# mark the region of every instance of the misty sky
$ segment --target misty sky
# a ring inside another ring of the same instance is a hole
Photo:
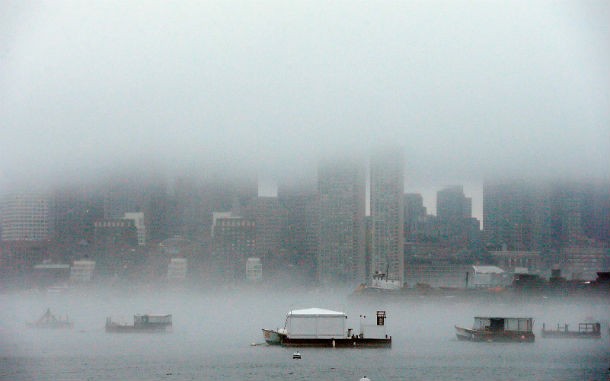
[[[609,178],[610,168],[610,1],[289,1],[117,2],[103,1],[41,2],[0,0],[0,187],[31,177],[44,178],[94,176],[100,171],[121,167],[171,168],[232,163],[251,166],[269,177],[306,172],[320,155],[362,153],[379,146],[398,144],[405,148],[407,190],[414,191],[450,184],[477,184],[486,176],[502,173]]]

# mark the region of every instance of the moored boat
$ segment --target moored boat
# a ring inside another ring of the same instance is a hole
[[[73,328],[73,322],[68,319],[67,315],[65,319],[56,317],[52,314],[49,307],[44,314],[35,322],[31,323],[26,323],[27,326],[31,328],[39,328],[64,329],[68,329]]]
[[[568,328],[568,324],[564,324],[563,326],[557,325],[556,329],[547,329],[544,323],[541,331],[542,337],[547,338],[590,338],[597,339],[601,338],[601,325],[598,321],[594,323],[578,323],[578,330],[570,331]]]
[[[265,342],[270,345],[280,345],[281,343],[282,338],[285,334],[285,329],[272,330],[268,329],[262,329]]]
[[[361,315],[360,330],[356,335],[351,328],[346,328],[347,314],[340,312],[317,308],[308,308],[310,309],[294,310],[289,312],[286,316],[285,329],[275,331],[263,330],[266,342],[273,344],[278,344],[287,347],[391,347],[392,338],[386,334],[385,327],[386,311],[377,311],[375,324],[366,324],[366,316]]]
[[[105,332],[117,333],[140,332],[165,332],[172,327],[172,314],[164,315],[154,315],[144,314],[142,315],[138,314],[134,316],[134,323],[132,324],[121,323],[113,321],[110,317],[107,317],[105,327]]]
[[[457,340],[481,342],[535,342],[535,337],[533,330],[533,318],[529,317],[475,317],[473,326],[471,329],[455,326]]]

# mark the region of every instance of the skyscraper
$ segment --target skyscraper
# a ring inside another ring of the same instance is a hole
[[[48,256],[48,244],[50,237],[49,197],[45,194],[32,192],[12,193],[5,196],[0,205],[0,223],[2,227],[2,233],[0,245],[0,272],[8,271],[5,275],[14,275],[19,272],[29,270],[37,263]]]
[[[214,213],[212,229],[213,245],[213,251],[211,260],[212,270],[212,275],[217,277],[224,282],[231,282],[241,280],[245,278],[245,268],[247,259],[254,256],[255,250],[256,224],[253,219],[246,218],[237,216],[233,216],[229,211],[224,213]]]
[[[551,199],[547,184],[536,184],[523,181],[485,181],[483,191],[483,209],[485,242],[488,247],[498,250],[548,251],[550,247],[551,219]]]
[[[437,192],[437,214],[440,231],[440,238],[451,246],[458,248],[472,247],[475,242],[480,243],[479,225],[479,221],[472,217],[472,199],[465,196],[462,186],[449,186]]]
[[[404,232],[403,228],[404,222],[403,200],[404,186],[404,156],[400,150],[394,149],[378,153],[371,158],[370,167],[371,184],[370,195],[370,209],[372,221],[372,258],[371,271],[385,273],[389,279],[404,283]]]
[[[365,278],[365,229],[364,220],[365,214],[366,186],[363,166],[354,163],[350,161],[333,162],[321,163],[318,170],[319,212],[319,242],[317,266],[318,280],[323,283],[348,282],[363,282]]]
[[[258,197],[252,201],[253,205],[256,237],[255,249],[256,257],[260,258],[265,269],[266,274],[272,273],[277,269],[287,265],[282,248],[282,229],[286,216],[286,210],[281,205],[277,197]]]
[[[310,282],[317,278],[317,259],[319,243],[319,199],[315,184],[311,187],[293,187],[284,185],[278,188],[278,197],[286,212],[286,216],[282,229],[282,247],[286,254],[289,264],[298,269],[299,278]]]
[[[49,239],[50,226],[49,219],[49,196],[39,193],[15,193],[5,196],[1,208],[2,241],[44,241]]]
[[[464,196],[463,186],[449,186],[437,192],[437,215],[441,220],[448,221],[459,221],[473,217],[472,216],[472,199]]]

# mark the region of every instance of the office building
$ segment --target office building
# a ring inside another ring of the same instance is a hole
[[[370,167],[370,210],[372,222],[372,258],[371,268],[372,272],[386,273],[388,279],[404,283],[404,211],[403,207],[404,187],[404,158],[402,152],[398,150],[389,150],[385,152],[378,153],[371,158]]]
[[[364,221],[365,213],[366,189],[364,167],[349,161],[322,162],[318,169],[319,217],[319,243],[317,261],[317,267],[318,281],[323,284],[344,283],[361,283],[365,281],[365,230]]]

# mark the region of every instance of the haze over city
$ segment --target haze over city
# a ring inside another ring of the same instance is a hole
[[[521,1],[506,3],[464,2],[274,2],[134,3],[35,2],[5,1],[0,6],[0,96],[1,144],[0,190],[19,182],[80,180],[118,169],[171,171],[214,166],[255,170],[263,179],[311,174],[319,157],[362,153],[390,143],[405,147],[406,189],[419,192],[452,184],[479,184],[490,175],[606,178],[610,172],[610,98],[609,5],[604,1],[570,2]]]

